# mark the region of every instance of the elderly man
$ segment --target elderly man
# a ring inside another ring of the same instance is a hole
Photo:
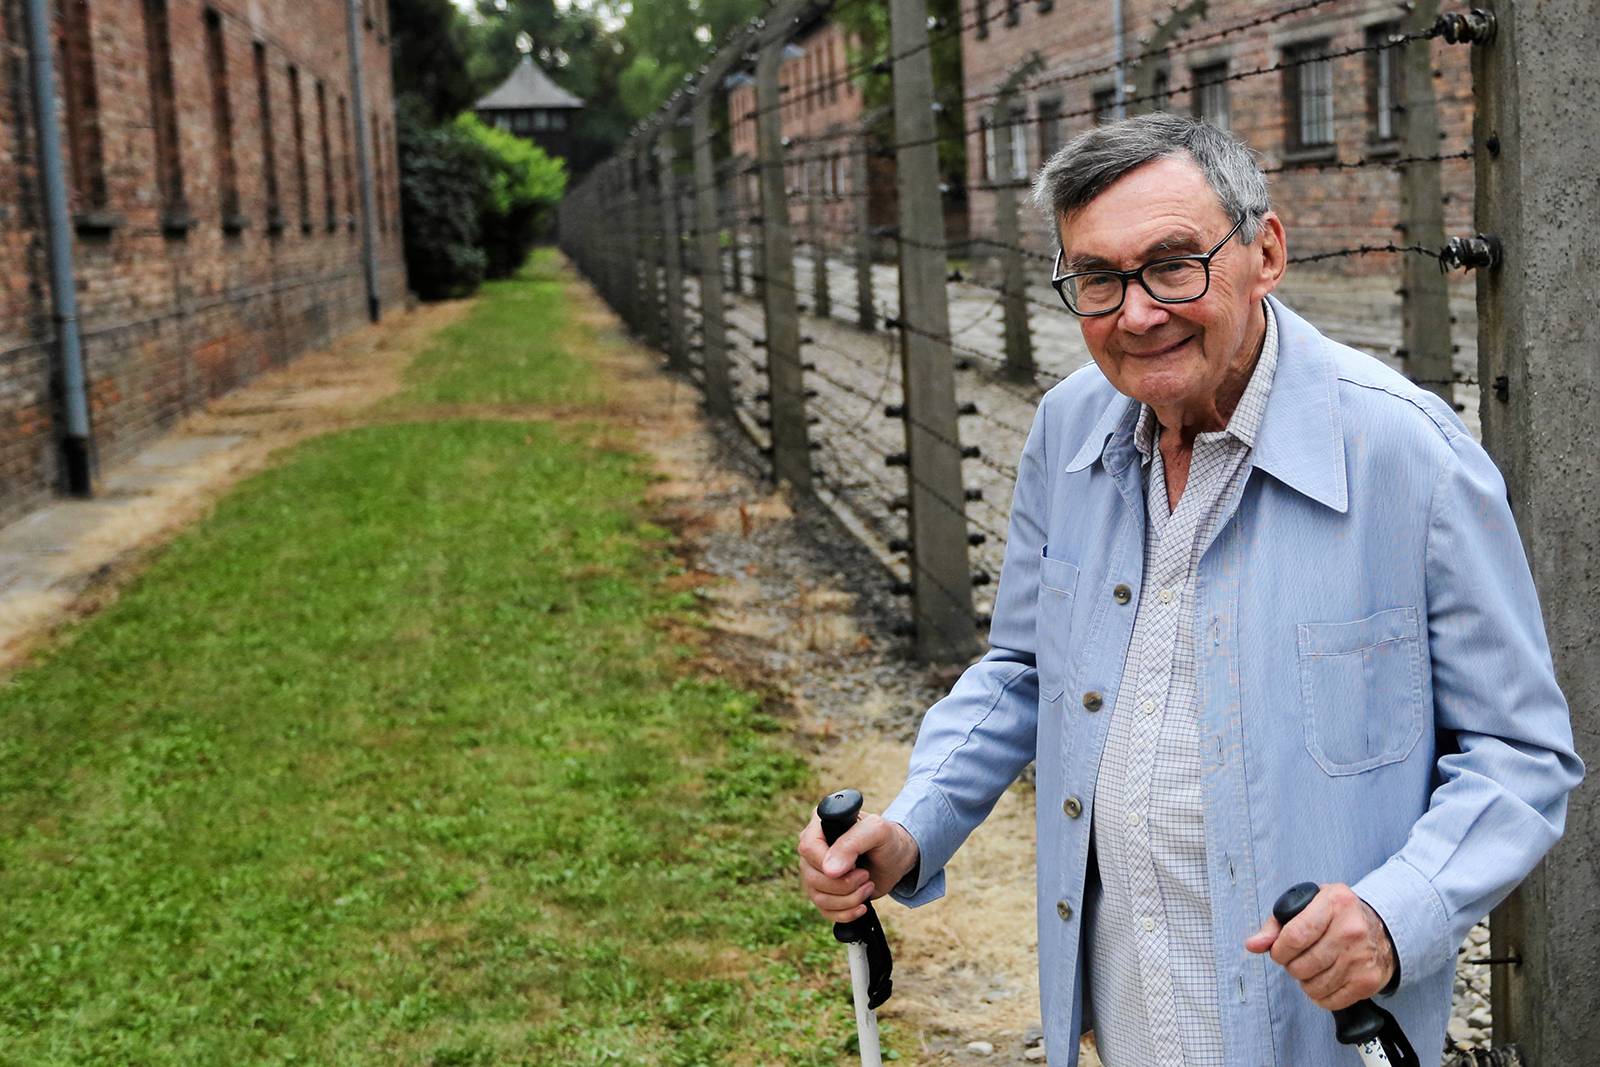
[[[1443,1046],[1457,945],[1561,835],[1567,794],[1582,777],[1528,569],[1498,471],[1447,406],[1376,360],[1329,340],[1271,295],[1286,270],[1286,237],[1249,150],[1225,133],[1180,116],[1157,114],[1091,129],[1060,151],[1040,172],[1035,193],[1061,238],[1054,281],[1095,360],[1044,396],[1022,454],[988,651],[925,716],[904,788],[882,816],[868,815],[829,850],[814,819],[798,842],[805,890],[827,918],[848,920],[885,892],[914,907],[943,895],[945,864],[1028,762],[1037,759],[1038,917],[1043,1015],[1052,1064],[1075,1064],[1080,1033],[1093,1027],[1107,1067],[1337,1067],[1355,1056],[1337,1044],[1328,1011],[1377,994],[1427,1062]],[[1304,880],[1322,885],[1311,905],[1284,929],[1269,914],[1279,893]]]

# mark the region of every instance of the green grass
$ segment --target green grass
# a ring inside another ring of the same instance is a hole
[[[799,894],[790,866],[793,832],[817,787],[780,722],[751,694],[698,675],[668,626],[697,626],[693,594],[671,590],[670,534],[649,522],[641,498],[650,477],[638,456],[595,445],[592,427],[463,420],[363,428],[307,442],[224,499],[211,518],[174,541],[111,607],[66,635],[44,659],[0,688],[0,1064],[840,1064],[853,1038],[839,948]],[[404,405],[489,394],[529,402],[604,392],[579,359],[550,349],[541,337],[576,336],[545,258],[521,278],[496,287],[421,360]]]

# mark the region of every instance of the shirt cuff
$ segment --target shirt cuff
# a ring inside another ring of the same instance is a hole
[[[882,818],[903,826],[917,844],[919,853],[918,861],[912,872],[890,891],[890,897],[910,907],[916,907],[942,897],[945,892],[946,882],[943,869],[952,849],[949,843],[954,839],[953,818],[947,803],[936,787],[925,781],[909,782],[884,812]]]
[[[1410,986],[1455,961],[1454,947],[1449,943],[1449,922],[1441,899],[1429,881],[1411,864],[1396,856],[1352,886],[1353,891],[1377,913],[1384,924],[1395,950],[1398,980],[1386,993]]]

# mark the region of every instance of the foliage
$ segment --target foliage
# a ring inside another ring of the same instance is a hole
[[[480,243],[488,257],[487,272],[490,278],[508,277],[523,263],[534,243],[545,231],[549,208],[561,200],[567,179],[563,162],[547,155],[540,147],[511,133],[488,126],[471,113],[463,113],[453,124],[458,131],[477,145],[482,155],[484,182],[479,199]]]
[[[963,81],[960,41],[964,9],[958,0],[928,0],[928,12],[935,25],[930,31],[931,47],[929,51],[937,100],[942,106],[935,115],[941,176],[951,190],[964,190],[966,181],[966,141],[964,130],[967,120],[962,103]],[[890,54],[889,8],[887,4],[852,4],[837,6],[832,17],[860,42],[850,51],[849,60],[857,84],[862,88],[864,105],[869,112],[879,111],[883,116],[874,133],[883,144],[894,143],[892,120],[892,75],[888,70],[878,71],[867,68]]]
[[[392,73],[396,98],[406,97],[422,108],[431,123],[443,122],[471,105],[481,95],[468,70],[469,28],[452,0],[389,0],[392,35]]]
[[[397,108],[397,134],[400,168],[402,234],[410,286],[421,298],[431,300],[469,294],[477,288],[487,273],[489,258],[482,246],[482,203],[492,180],[482,145],[455,124],[430,125],[423,104],[409,99]]]
[[[816,791],[785,724],[763,713],[759,697],[692,670],[674,636],[702,623],[664,531],[645,512],[648,467],[610,432],[593,425],[503,420],[397,420],[305,442],[221,501],[209,518],[167,548],[121,597],[0,690],[0,1043],[5,1063],[30,1064],[580,1064],[843,1063],[853,1033],[836,944],[793,883],[792,831]],[[544,383],[594,380],[577,351],[600,342],[567,315],[548,255],[518,280],[490,283],[473,311],[448,329],[399,408],[429,403],[436,374],[469,383],[516,357],[527,365],[506,402],[552,403]]]

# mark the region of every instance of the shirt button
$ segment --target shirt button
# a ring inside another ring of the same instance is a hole
[[[1153,715],[1156,710],[1156,703],[1152,700],[1145,700],[1141,706],[1141,711],[1146,715]]]
[[[1126,817],[1126,820],[1129,826],[1137,827],[1141,821],[1141,816],[1136,812],[1129,812]]]
[[[1168,604],[1172,603],[1176,595],[1176,591],[1171,587],[1160,589],[1159,598],[1163,604]]]
[[[1081,816],[1083,809],[1081,799],[1075,795],[1067,797],[1063,805],[1063,810],[1068,817],[1075,819]]]
[[[1125,605],[1131,602],[1132,596],[1131,588],[1126,584],[1118,584],[1113,591],[1114,598],[1118,604]]]
[[[1146,932],[1153,932],[1155,928],[1155,920],[1151,917],[1147,916],[1142,919],[1141,925]]]
[[[1085,693],[1082,698],[1082,704],[1089,712],[1097,712],[1103,705],[1103,699],[1100,692],[1091,690]]]
[[[1069,903],[1064,900],[1057,902],[1056,909],[1060,918],[1065,921],[1070,919],[1072,915],[1072,909]]]

